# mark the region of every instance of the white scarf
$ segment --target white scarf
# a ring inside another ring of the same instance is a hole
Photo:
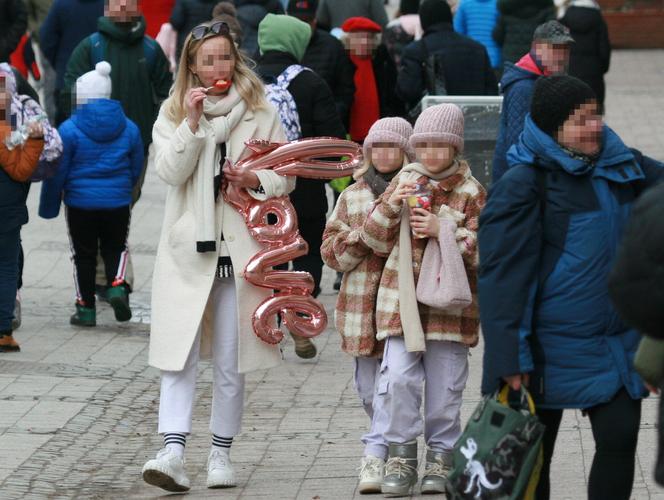
[[[400,223],[399,242],[398,276],[399,312],[407,352],[421,352],[426,351],[425,337],[419,313],[412,262],[411,234],[409,208],[404,204]],[[453,175],[461,168],[459,162],[455,160],[451,166],[439,174],[431,174],[421,163],[412,163],[403,168],[399,176],[400,180],[416,182],[420,177],[425,176],[438,182]]]
[[[246,103],[232,86],[227,95],[215,103],[206,98],[204,102],[204,115],[200,120],[199,125],[205,132],[206,140],[199,158],[198,166],[193,175],[193,193],[195,204],[197,252],[217,251],[216,216],[214,185],[214,177],[220,173],[220,154],[218,144],[227,143],[227,156],[231,157],[228,142],[234,128],[239,124],[247,109]]]

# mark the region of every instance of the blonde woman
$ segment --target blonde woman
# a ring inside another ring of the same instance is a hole
[[[277,365],[281,359],[280,348],[262,343],[252,331],[251,318],[256,306],[271,293],[251,285],[240,275],[249,258],[261,249],[252,238],[240,214],[225,202],[220,192],[221,180],[245,189],[256,200],[285,195],[294,188],[295,180],[269,171],[253,172],[221,168],[225,156],[236,162],[248,154],[244,142],[252,139],[285,140],[276,111],[265,102],[263,86],[237,49],[226,22],[210,22],[195,27],[186,39],[171,96],[164,102],[153,131],[156,172],[168,185],[163,226],[154,270],[149,364],[162,370],[158,432],[164,436],[165,447],[142,468],[144,481],[170,491],[186,491],[191,487],[184,468],[184,446],[191,427],[199,356],[212,356],[214,380],[211,422],[212,445],[208,460],[207,486],[211,488],[235,487],[235,476],[229,455],[232,438],[239,433],[243,411],[244,373]]]

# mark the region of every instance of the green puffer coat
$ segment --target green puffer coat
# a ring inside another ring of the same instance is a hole
[[[128,28],[115,23],[107,17],[100,17],[98,23],[98,30],[105,43],[104,58],[111,66],[112,93],[111,98],[120,101],[127,117],[139,127],[146,153],[152,139],[152,129],[157,117],[161,103],[166,99],[173,81],[169,68],[169,63],[158,43],[145,34],[146,23],[143,17]],[[94,69],[91,40],[88,36],[76,47],[69,60],[64,79],[62,110],[71,110],[72,94],[77,78]],[[153,53],[149,58],[144,47],[143,38],[148,38],[148,43]]]

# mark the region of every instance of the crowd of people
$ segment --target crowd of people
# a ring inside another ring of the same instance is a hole
[[[353,358],[355,387],[369,420],[360,465],[359,492],[408,496],[418,482],[418,437],[423,435],[426,446],[422,493],[445,493],[461,428],[460,412],[468,373],[470,351],[484,336],[483,395],[492,395],[503,386],[531,393],[544,427],[542,470],[535,498],[550,498],[550,466],[563,409],[581,409],[589,418],[596,447],[588,485],[588,499],[630,499],[642,400],[664,384],[660,318],[664,297],[649,294],[661,267],[661,239],[643,237],[661,220],[663,164],[624,144],[602,119],[611,45],[599,6],[592,0],[567,0],[557,7],[552,0],[401,0],[395,19],[390,20],[382,0],[142,0],[0,0],[0,352],[18,351],[23,258],[20,231],[28,221],[26,202],[31,183],[41,182],[39,216],[56,218],[63,203],[74,266],[75,299],[72,326],[94,328],[98,300],[109,302],[118,321],[131,320],[132,265],[127,243],[132,213],[149,167],[168,187],[153,277],[149,363],[162,371],[158,424],[165,446],[141,469],[144,481],[172,492],[190,489],[183,455],[191,431],[198,360],[212,358],[214,380],[207,475],[208,488],[232,487],[238,483],[229,452],[242,424],[245,373],[279,365],[282,350],[253,335],[252,314],[271,291],[254,287],[241,275],[250,257],[260,250],[244,219],[221,194],[230,186],[259,201],[288,195],[297,213],[299,230],[310,250],[289,265],[313,276],[313,297],[319,294],[324,263],[338,273],[335,324],[344,351]],[[313,137],[347,138],[362,145],[364,162],[351,178],[330,183],[337,192],[330,217],[325,182],[232,167],[248,154],[246,142],[255,139],[279,143]],[[464,114],[455,104],[418,108],[423,95],[501,95],[503,103],[489,190],[473,177],[473,168],[464,157]],[[310,359],[318,354],[313,340],[292,334],[297,356]],[[640,244],[646,239],[658,248],[646,252]],[[656,477],[664,484],[664,457]],[[633,265],[654,258],[651,267]]]

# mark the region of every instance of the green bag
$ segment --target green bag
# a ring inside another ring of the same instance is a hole
[[[545,427],[535,415],[535,406],[529,393],[523,387],[520,393],[510,391],[506,385],[500,392],[484,398],[477,407],[455,447],[453,454],[453,464],[446,487],[448,499],[489,499],[512,500],[533,499],[543,461],[542,442]],[[516,395],[516,401],[508,400],[509,395]]]

